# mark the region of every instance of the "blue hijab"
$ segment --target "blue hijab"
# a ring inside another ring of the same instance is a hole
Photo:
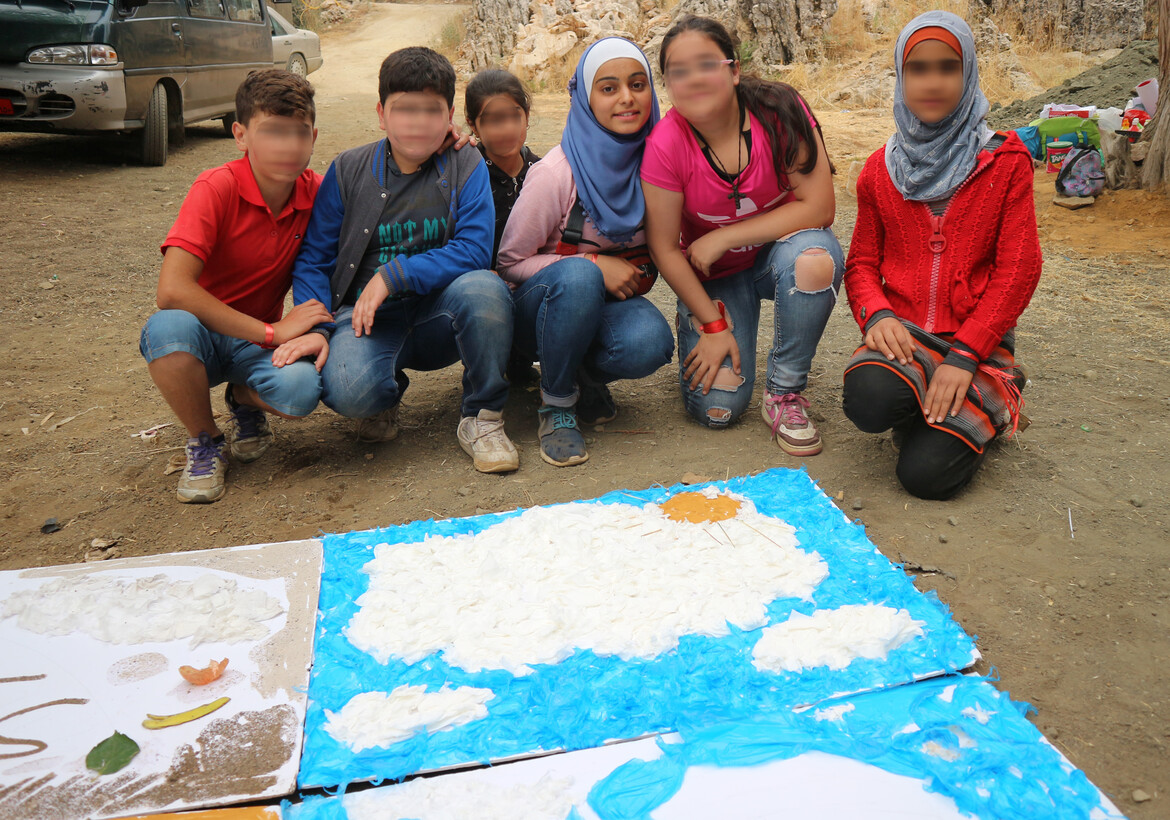
[[[896,78],[894,116],[897,130],[887,143],[885,154],[886,167],[895,186],[907,200],[928,201],[942,199],[952,194],[974,169],[979,152],[993,134],[984,121],[990,106],[980,88],[974,38],[968,24],[955,14],[941,11],[930,11],[916,17],[901,31],[895,48]],[[938,26],[955,35],[961,45],[964,91],[957,108],[937,124],[927,124],[916,118],[904,101],[903,82],[904,48],[911,35],[921,28]]]
[[[660,117],[651,68],[640,48],[624,38],[608,37],[595,42],[583,54],[569,83],[570,107],[560,146],[569,162],[578,196],[587,216],[600,234],[616,244],[628,242],[642,225],[645,207],[639,176],[645,140]],[[608,60],[631,57],[644,65],[652,92],[652,109],[650,118],[637,133],[629,135],[616,134],[599,124],[589,104],[590,90],[598,69]]]

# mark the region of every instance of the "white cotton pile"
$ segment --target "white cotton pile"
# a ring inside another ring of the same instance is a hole
[[[852,703],[844,703],[817,709],[814,712],[814,719],[819,722],[829,721],[832,722],[841,722],[846,714],[854,710],[856,706]]]
[[[138,644],[191,638],[191,648],[207,642],[235,643],[266,638],[270,630],[262,623],[285,611],[278,601],[261,590],[240,589],[234,579],[207,573],[193,581],[172,581],[162,574],[133,580],[88,575],[83,577],[54,579],[33,590],[17,591],[5,601],[1,618],[16,617],[19,627],[39,634],[58,635],[82,632],[93,638],[113,644]]]
[[[436,733],[486,717],[488,713],[485,704],[495,696],[492,690],[469,687],[444,688],[428,693],[423,685],[402,685],[389,692],[367,692],[356,695],[337,712],[326,711],[325,729],[335,740],[348,746],[356,753],[374,747],[387,747],[406,739],[421,731]]]
[[[520,676],[531,672],[530,665],[559,663],[579,649],[628,660],[653,658],[676,647],[681,636],[691,634],[719,637],[729,634],[728,623],[746,631],[767,623],[766,605],[780,597],[807,599],[829,572],[819,555],[799,550],[792,526],[758,513],[746,499],[735,518],[704,524],[672,521],[655,505],[582,503],[530,509],[474,535],[431,537],[420,543],[376,546],[374,559],[364,567],[370,582],[345,633],[352,644],[384,663],[393,656],[411,664],[439,651],[447,663],[471,672],[499,668]]]
[[[803,669],[824,666],[837,670],[845,668],[856,658],[885,659],[890,652],[914,637],[921,635],[925,622],[914,620],[906,610],[873,604],[846,605],[830,610],[816,610],[810,615],[794,613],[785,621],[766,628],[753,650],[753,665],[761,671],[782,672],[796,672]]]
[[[571,791],[573,781],[547,775],[534,784],[496,785],[475,780],[459,775],[421,778],[398,785],[348,794],[343,799],[347,820],[392,820],[396,818],[411,818],[415,820],[465,820],[470,817],[479,820],[565,820],[574,806]]]

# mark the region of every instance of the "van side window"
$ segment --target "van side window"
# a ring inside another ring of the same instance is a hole
[[[276,18],[270,15],[270,28],[273,36],[283,36],[288,34],[291,32],[286,31],[284,27],[278,22]]]
[[[227,9],[228,16],[231,20],[245,22],[263,22],[263,14],[259,0],[225,0]]]
[[[223,10],[219,0],[188,0],[188,4],[191,16],[205,18],[223,18]]]

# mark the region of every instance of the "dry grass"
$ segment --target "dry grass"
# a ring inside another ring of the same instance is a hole
[[[438,51],[452,61],[457,59],[460,47],[467,38],[466,13],[453,18],[444,25],[436,49]]]
[[[968,5],[962,0],[939,0],[935,2],[899,2],[895,0],[886,0],[868,12],[861,0],[842,0],[824,34],[826,54],[830,60],[867,56],[884,46],[892,46],[902,28],[915,17],[928,10],[941,10],[950,11],[965,17]]]

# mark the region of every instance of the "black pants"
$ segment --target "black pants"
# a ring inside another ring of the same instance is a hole
[[[892,428],[904,435],[896,467],[897,477],[906,490],[917,497],[930,500],[944,500],[953,496],[970,482],[984,458],[959,437],[932,427],[926,423],[915,393],[908,383],[888,368],[878,365],[862,365],[846,374],[844,381],[844,413],[863,432],[876,434]]]

